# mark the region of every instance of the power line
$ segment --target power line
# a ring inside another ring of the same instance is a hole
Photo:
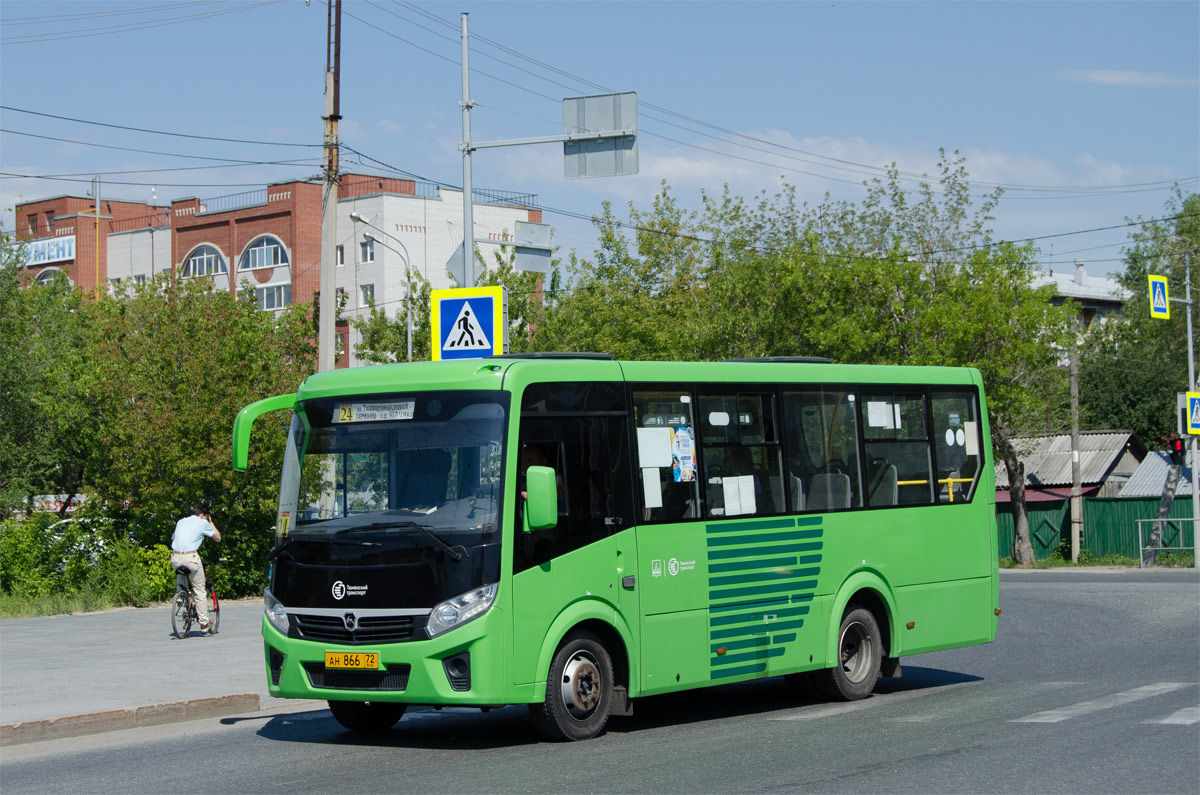
[[[0,44],[9,45],[28,44],[105,35],[109,35],[177,24],[246,11],[281,2],[283,0],[264,0],[253,4],[237,4],[231,8],[181,16],[164,20],[133,22],[125,24],[105,26],[96,28],[11,36],[0,38]]]
[[[306,144],[249,140],[164,131],[81,119],[25,109],[0,104],[0,110],[4,110],[94,126],[151,134],[228,143],[289,147],[318,148],[323,148],[324,144]]]
[[[131,147],[125,147],[63,138],[0,128],[0,133],[2,133],[85,146],[146,154],[188,159],[211,160],[233,163],[262,165],[273,164],[263,161],[256,161],[168,152],[160,152]],[[298,161],[276,161],[285,163]]]
[[[648,115],[653,120],[725,143],[818,166],[874,176],[890,174],[894,169],[821,154],[732,130],[640,99],[638,105],[723,134],[769,147],[773,150],[743,144]],[[999,188],[1006,191],[1068,193],[1102,196],[1167,189],[1177,182],[1200,182],[1200,175],[1183,179],[1120,185],[1063,186],[999,183],[970,180],[969,185],[982,188]],[[482,35],[472,33],[472,38],[536,66],[597,90],[610,93],[613,89],[534,58]],[[709,149],[650,132],[656,137],[714,154],[757,164],[779,167],[716,150]],[[448,28],[456,28],[454,24],[409,2],[392,1],[395,5],[401,5]],[[486,53],[480,53],[501,63],[542,80],[572,90],[579,90]],[[931,181],[930,175],[895,169],[896,176],[924,183]],[[853,184],[861,183],[794,169],[790,169],[810,176]],[[379,9],[426,30],[430,29],[398,14]],[[1053,197],[1009,197],[1018,199],[1076,198],[1072,196]],[[793,152],[804,157],[779,154],[775,149]],[[450,37],[430,31],[441,38],[453,41]],[[525,89],[541,97],[547,95]]]

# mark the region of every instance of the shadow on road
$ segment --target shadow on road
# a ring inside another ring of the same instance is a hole
[[[284,742],[339,744],[351,746],[455,750],[483,750],[541,743],[524,706],[518,705],[482,712],[478,709],[411,707],[395,728],[377,733],[348,732],[326,710],[275,715],[258,731],[259,737]],[[825,705],[830,702],[817,694],[791,684],[780,677],[636,699],[633,717],[610,718],[606,728],[607,733],[626,735],[672,726],[748,716],[770,717],[775,713]],[[880,679],[874,691],[878,697],[981,681],[981,677],[941,669],[906,666],[900,679]]]

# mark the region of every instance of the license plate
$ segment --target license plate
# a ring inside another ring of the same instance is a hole
[[[325,652],[324,659],[325,668],[368,670],[379,670],[379,653],[375,652]]]

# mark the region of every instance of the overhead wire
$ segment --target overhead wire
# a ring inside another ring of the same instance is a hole
[[[733,130],[639,99],[639,109],[647,108],[723,134],[772,147],[772,151],[739,143],[651,116],[656,121],[722,142],[826,168],[834,168],[874,176],[891,174],[924,183],[931,181],[929,175],[824,155]],[[1170,188],[1177,180],[1114,185],[1059,186],[1047,185],[1030,185],[970,180],[972,186],[983,188],[999,188],[1007,191],[1069,193],[1101,196]],[[613,89],[539,60],[482,35],[472,34],[473,39],[539,67],[594,89],[611,93]],[[444,26],[452,28],[454,24],[409,2],[392,0],[393,5],[400,5]],[[485,52],[479,53],[537,78],[571,90],[578,89],[510,63]],[[760,164],[761,162],[702,147],[655,133],[647,133],[687,147],[693,147],[715,154]],[[859,183],[796,169],[791,169],[800,173],[841,182]],[[387,12],[426,30],[430,29],[398,14]],[[774,148],[806,156],[797,157],[776,153]],[[1045,199],[1051,197],[1028,197],[1010,196],[1011,199]],[[1200,176],[1186,178],[1187,182],[1200,181]],[[442,38],[450,38],[433,31],[429,31]],[[1071,196],[1056,196],[1055,198],[1075,198]],[[374,2],[367,2],[374,7],[380,7]],[[534,91],[539,96],[547,96]]]
[[[262,0],[256,3],[235,3],[233,7],[206,12],[180,16],[164,20],[132,22],[126,24],[105,26],[95,28],[0,37],[0,44],[8,46],[108,35],[160,27],[247,11],[281,2],[284,0]]]

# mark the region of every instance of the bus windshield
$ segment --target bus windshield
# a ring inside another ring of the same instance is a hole
[[[308,400],[299,405],[290,430],[281,480],[279,519],[273,553],[306,563],[378,564],[448,555],[453,562],[470,555],[470,548],[499,542],[503,448],[509,397],[503,392],[436,391],[404,394],[339,397]]]

